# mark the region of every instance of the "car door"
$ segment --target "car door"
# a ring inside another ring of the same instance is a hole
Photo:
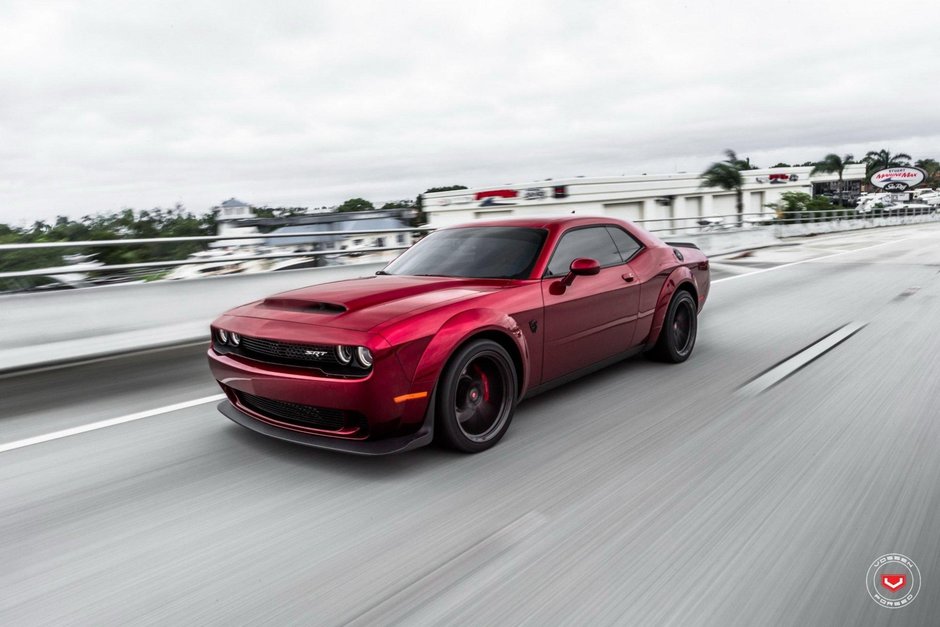
[[[633,333],[637,317],[639,293],[635,275],[624,260],[613,238],[604,225],[577,227],[565,232],[556,245],[541,285],[544,305],[544,319],[543,382],[556,379],[628,350],[632,345]],[[579,276],[566,288],[559,282],[567,273],[572,260],[577,258],[595,259],[601,266],[599,274],[592,276]]]

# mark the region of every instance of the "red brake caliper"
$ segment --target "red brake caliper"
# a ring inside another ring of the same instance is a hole
[[[474,365],[474,371],[479,377],[482,383],[483,387],[483,400],[488,402],[490,397],[488,377],[475,363]]]

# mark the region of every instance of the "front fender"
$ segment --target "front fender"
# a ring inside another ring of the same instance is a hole
[[[522,371],[519,376],[520,394],[527,388],[528,383],[530,350],[524,335],[514,318],[502,312],[483,308],[477,308],[457,313],[442,324],[425,349],[418,364],[414,377],[415,385],[427,389],[434,389],[445,365],[456,349],[472,337],[479,334],[489,332],[499,333],[511,340],[515,346],[521,358]]]
[[[651,328],[647,338],[645,348],[652,348],[658,340],[669,305],[675,292],[684,284],[690,285],[695,292],[696,298],[700,309],[701,303],[698,298],[700,292],[695,277],[689,268],[684,266],[679,266],[670,273],[663,285],[658,296]]]

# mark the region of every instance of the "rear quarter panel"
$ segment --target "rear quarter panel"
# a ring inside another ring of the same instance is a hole
[[[693,248],[679,248],[683,259],[679,260],[671,246],[659,246],[649,249],[637,256],[631,266],[640,278],[644,281],[641,289],[639,318],[635,338],[646,338],[641,342],[651,347],[658,338],[670,302],[677,289],[684,284],[688,284],[695,292],[699,311],[703,307],[709,291],[710,280],[707,257],[700,251]]]

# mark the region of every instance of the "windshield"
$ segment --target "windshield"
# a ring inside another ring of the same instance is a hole
[[[512,227],[470,227],[439,230],[429,235],[395,260],[384,269],[384,273],[395,275],[522,279],[529,277],[545,238],[545,231],[539,229]]]

